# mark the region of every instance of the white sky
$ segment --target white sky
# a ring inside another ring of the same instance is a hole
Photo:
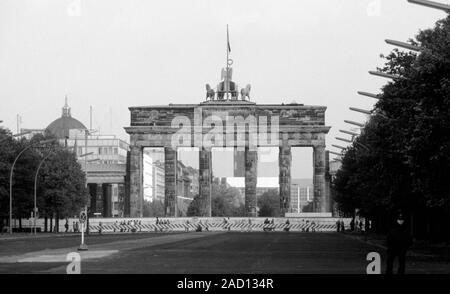
[[[61,114],[65,93],[69,96],[72,115],[89,126],[89,105],[94,109],[94,128],[100,129],[101,133],[112,133],[129,140],[122,127],[129,125],[129,106],[160,105],[171,103],[197,103],[204,100],[206,82],[214,86],[220,81],[220,69],[225,65],[226,23],[230,25],[230,35],[234,72],[233,80],[241,87],[248,83],[252,85],[251,98],[258,103],[288,103],[294,100],[299,103],[328,106],[326,124],[333,127],[327,139],[329,150],[332,143],[345,144],[334,139],[340,129],[349,127],[342,120],[364,121],[364,115],[348,111],[349,106],[370,109],[375,100],[356,95],[357,89],[377,93],[386,80],[370,75],[366,72],[383,64],[378,54],[388,52],[393,48],[383,43],[386,38],[404,41],[416,34],[420,28],[429,28],[439,19],[445,17],[444,12],[411,4],[404,0],[286,0],[282,1],[254,0],[180,0],[176,1],[112,0],[42,0],[38,1],[14,0],[0,0],[0,119],[5,127],[16,130],[16,113],[22,116],[22,128],[44,128]]]

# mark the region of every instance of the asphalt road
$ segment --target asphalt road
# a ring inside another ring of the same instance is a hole
[[[383,261],[385,257],[384,249],[338,233],[287,233],[283,232],[239,233],[232,232],[220,233],[202,232],[184,234],[145,234],[97,236],[88,240],[90,257],[82,258],[81,268],[83,273],[149,273],[153,274],[168,273],[186,274],[205,273],[304,273],[365,274],[367,264],[366,257],[369,252],[380,252]],[[68,262],[52,262],[50,258],[47,262],[42,262],[42,257],[68,253],[77,249],[69,242],[75,241],[67,236],[56,238],[47,238],[36,243],[23,240],[17,241],[0,241],[0,273],[65,273]],[[408,257],[407,273],[450,273],[450,264],[445,262],[430,261],[422,257]],[[36,262],[24,262],[23,256],[4,262],[9,256],[23,254],[28,251],[26,257],[37,258]],[[16,249],[7,248],[14,244]],[[106,252],[105,256],[95,256]],[[47,242],[47,247],[41,242]],[[384,271],[384,261],[381,267]]]

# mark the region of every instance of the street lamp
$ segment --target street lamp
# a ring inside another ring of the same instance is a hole
[[[340,132],[351,135],[356,137],[357,136],[360,134],[354,132],[343,130],[339,130]]]
[[[389,119],[386,115],[380,112],[380,111],[374,114],[374,111],[370,111],[353,107],[349,107],[349,109],[353,111],[358,112],[369,115],[374,116],[372,115],[377,115],[386,119]]]
[[[330,153],[338,156],[343,156],[341,155],[343,154],[339,153],[332,151],[327,151]]]
[[[395,46],[401,47],[409,50],[416,51],[421,51],[424,49],[418,46],[412,45],[408,43],[394,40],[388,39],[387,39],[384,41],[388,44]]]
[[[46,140],[40,141],[34,144],[31,144],[23,149],[16,157],[12,165],[10,173],[10,204],[9,227],[9,233],[12,234],[12,187],[13,173],[15,165],[20,156],[27,150],[37,145],[42,145],[53,142],[56,140],[54,139],[48,139],[50,140]]]
[[[339,137],[335,137],[335,139],[348,143],[352,143],[352,141],[344,138]]]
[[[86,157],[90,155],[91,155],[95,154],[93,152],[89,152],[89,153],[82,154],[78,157]]]
[[[34,220],[33,228],[34,232],[34,235],[36,235],[36,226],[37,208],[37,180],[39,172],[44,162],[52,153],[50,151],[41,161],[36,172],[34,182],[34,216],[33,214]]]
[[[381,77],[392,79],[398,79],[402,78],[402,77],[398,75],[388,74],[383,72],[375,71],[369,71],[369,74]]]
[[[358,108],[353,107],[349,107],[350,110],[352,111],[359,112],[365,114],[372,115],[372,111],[370,111]]]
[[[339,145],[336,145],[332,144],[332,146],[343,150],[347,148]]]
[[[364,144],[363,144],[359,142],[356,141],[353,143],[363,148],[368,151],[370,151],[370,148]]]
[[[381,95],[377,94],[373,94],[368,92],[361,91],[357,91],[358,94],[364,96],[365,96],[376,99],[380,99]]]
[[[344,120],[344,122],[350,124],[355,125],[362,128],[362,127],[366,126],[364,124],[348,120]]]
[[[450,13],[450,5],[435,2],[431,1],[423,0],[408,0],[408,2],[424,6],[431,8],[440,9],[438,10],[443,10],[448,13]]]

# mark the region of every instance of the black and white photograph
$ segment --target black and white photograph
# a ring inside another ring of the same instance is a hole
[[[200,293],[235,289],[281,291],[302,278],[377,275],[384,279],[411,276],[441,277],[450,273],[450,0],[0,0],[0,278],[5,284],[11,274],[38,274],[42,276],[147,274],[151,285],[163,280],[166,291],[195,290]]]

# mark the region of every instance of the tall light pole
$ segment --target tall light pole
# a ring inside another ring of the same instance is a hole
[[[362,128],[366,125],[362,123],[361,123],[348,120],[344,120],[344,122],[350,124],[355,125]]]
[[[78,249],[83,251],[88,250],[88,247],[86,243],[85,245],[84,238],[84,232],[86,231],[87,235],[88,233],[88,229],[89,227],[87,209],[87,204],[86,202],[84,214],[86,218],[85,222],[82,222],[81,227],[82,230],[81,235],[81,243]],[[88,162],[87,158],[88,156],[93,154],[93,152],[87,152],[87,145],[88,147],[87,141],[89,132],[86,128],[85,133],[85,153],[80,155],[79,157],[82,158],[84,157],[84,164],[86,181],[85,183],[85,187],[87,190],[87,162]],[[86,198],[88,198],[87,196],[86,194]],[[80,215],[82,214],[81,212]]]
[[[358,112],[369,115],[372,115],[372,111],[362,109],[353,107],[349,107],[350,110],[353,111]]]
[[[13,177],[13,173],[16,162],[25,151],[37,145],[42,145],[48,143],[54,142],[56,140],[52,139],[48,139],[50,140],[46,140],[40,141],[34,144],[31,144],[23,149],[16,157],[12,165],[10,173],[10,204],[9,211],[10,209],[9,218],[9,233],[12,234],[12,193]]]
[[[394,40],[388,39],[385,40],[385,41],[387,44],[396,46],[404,48],[409,50],[416,51],[422,51],[423,49],[423,48],[418,46],[412,45],[408,43]]]
[[[364,96],[376,99],[380,99],[381,95],[377,94],[375,94],[367,92],[361,91],[357,91],[358,94]]]
[[[352,141],[344,138],[339,137],[335,137],[335,139],[348,143],[352,143]]]
[[[403,78],[399,75],[387,74],[387,73],[376,71],[369,71],[369,74],[390,79],[398,79]]]
[[[343,154],[339,153],[332,151],[327,151],[330,153],[338,156],[343,156],[341,155]]]
[[[345,130],[340,130],[338,131],[343,133],[348,134],[355,137],[359,135],[358,133]]]
[[[339,145],[332,144],[332,146],[343,150],[347,148]]]
[[[431,1],[423,0],[408,0],[408,2],[424,6],[431,8],[442,10],[443,10],[448,13],[450,13],[450,5],[445,4]]]
[[[33,214],[34,220],[33,228],[34,232],[34,235],[36,235],[36,227],[37,209],[37,180],[39,172],[44,162],[52,153],[53,152],[49,152],[41,161],[36,172],[34,180],[34,216]]]

